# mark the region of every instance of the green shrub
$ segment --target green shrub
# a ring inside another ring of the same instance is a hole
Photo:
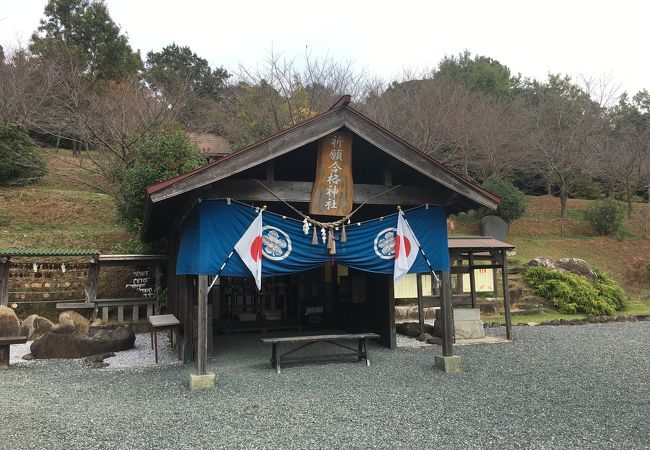
[[[543,267],[529,267],[524,272],[524,279],[538,294],[552,302],[561,312],[569,314],[580,313],[599,315],[613,315],[615,311],[623,309],[626,305],[626,299],[624,291],[611,279],[597,270],[597,279],[593,281],[583,276],[565,272],[559,272]]]
[[[150,138],[139,142],[135,150],[136,157],[132,165],[118,174],[118,182],[115,189],[118,216],[133,229],[139,229],[144,212],[145,198],[145,188],[151,185],[174,177],[195,169],[206,161],[197,146],[189,141],[185,133],[180,130],[161,130]]]
[[[5,185],[24,185],[38,182],[46,173],[46,162],[37,151],[36,147],[25,129],[19,126],[11,124],[0,124],[0,184]]]
[[[583,215],[585,220],[594,233],[598,235],[609,235],[618,232],[623,226],[625,219],[625,207],[613,198],[608,198],[595,201],[583,209]]]
[[[492,211],[482,207],[478,212],[478,216],[481,217],[488,215],[495,215],[500,217],[509,223],[523,216],[526,206],[526,199],[524,194],[510,182],[506,180],[499,179],[495,177],[489,177],[482,185],[485,189],[501,198],[501,201],[496,210]]]

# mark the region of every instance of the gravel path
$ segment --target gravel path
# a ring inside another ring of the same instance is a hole
[[[449,376],[432,369],[433,358],[440,348],[389,350],[370,345],[371,367],[353,363],[314,364],[286,367],[279,376],[269,368],[270,347],[262,345],[255,336],[218,337],[215,342],[219,356],[211,360],[208,367],[218,375],[216,390],[192,392],[187,387],[188,374],[194,367],[173,364],[135,369],[91,370],[80,361],[56,361],[12,367],[0,372],[0,410],[5,421],[0,429],[0,448],[92,449],[199,448],[489,448],[649,448],[650,386],[650,322],[554,327],[516,327],[514,344],[457,347],[463,363],[463,373]],[[503,328],[489,329],[489,333],[503,334]]]
[[[116,356],[108,358],[103,361],[110,365],[105,370],[121,368],[133,368],[155,366],[154,350],[151,347],[151,341],[149,333],[136,334],[136,340],[133,349],[116,353]],[[178,360],[174,351],[170,345],[168,332],[158,333],[158,349],[159,365],[172,364],[181,364]],[[30,353],[31,340],[24,344],[11,345],[10,364],[19,366],[33,364],[50,364],[51,360],[22,360],[23,355]]]

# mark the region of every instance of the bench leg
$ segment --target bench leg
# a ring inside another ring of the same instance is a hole
[[[277,348],[276,347],[277,344],[273,344],[273,346],[275,350],[275,367],[278,374],[281,373],[280,353],[279,348],[279,344]]]
[[[102,307],[102,319],[105,323],[106,322],[109,320],[109,308],[107,307]]]
[[[10,359],[9,360],[10,352],[10,346],[8,345],[0,345],[0,368],[8,368]]]
[[[270,362],[272,367],[275,368],[276,366],[276,358],[277,350],[276,345],[274,342],[272,345],[272,353]]]
[[[155,362],[157,365],[158,361],[158,356],[157,337],[157,331],[154,331],[153,334],[154,338],[153,339],[154,344]]]
[[[366,361],[366,364],[369,368],[370,364],[370,361],[368,357],[367,344],[367,338],[366,340],[364,337],[363,342],[364,353]]]
[[[118,322],[123,322],[124,320],[124,306],[118,306]]]
[[[133,305],[132,310],[132,320],[134,321],[138,321],[139,319],[139,306],[137,305]]]
[[[152,304],[148,304],[147,307],[147,313],[146,311],[147,317],[154,315],[153,314],[153,306]]]
[[[358,361],[360,361],[366,357],[363,346],[363,339],[359,339],[358,342]]]

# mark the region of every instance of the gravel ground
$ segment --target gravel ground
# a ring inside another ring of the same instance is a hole
[[[110,365],[105,370],[121,368],[133,368],[155,366],[154,350],[151,347],[151,341],[149,333],[136,334],[136,340],[133,349],[116,353],[116,356],[108,358],[103,361]],[[159,365],[172,364],[181,364],[178,360],[174,351],[170,345],[168,332],[158,333],[158,349]],[[46,365],[52,362],[49,360],[23,360],[21,356],[30,353],[30,347],[33,341],[28,341],[26,344],[11,345],[10,364],[19,366],[33,364],[39,364]]]
[[[94,449],[205,448],[463,448],[649,448],[650,388],[650,322],[554,327],[515,327],[515,342],[507,345],[481,345],[456,348],[462,358],[463,372],[452,376],[431,368],[439,347],[390,351],[375,345],[370,345],[371,367],[355,363],[308,364],[285,367],[280,375],[269,368],[270,348],[261,344],[256,336],[216,337],[218,356],[209,362],[209,370],[217,373],[217,387],[210,391],[189,391],[187,382],[192,366],[170,365],[132,369],[91,370],[80,361],[56,361],[12,367],[0,372],[0,408],[4,422],[0,428],[0,448]],[[503,328],[489,329],[490,334],[503,334]]]

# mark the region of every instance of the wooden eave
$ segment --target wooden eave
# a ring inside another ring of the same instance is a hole
[[[499,204],[499,198],[440,163],[347,105],[339,102],[328,111],[211,163],[205,165],[193,171],[148,187],[146,191],[146,201],[143,225],[143,238],[152,238],[149,231],[151,214],[157,204],[198,189],[274,159],[321,138],[326,135],[344,127],[392,157],[456,193],[455,202],[459,203],[459,212],[482,206],[493,209]]]

